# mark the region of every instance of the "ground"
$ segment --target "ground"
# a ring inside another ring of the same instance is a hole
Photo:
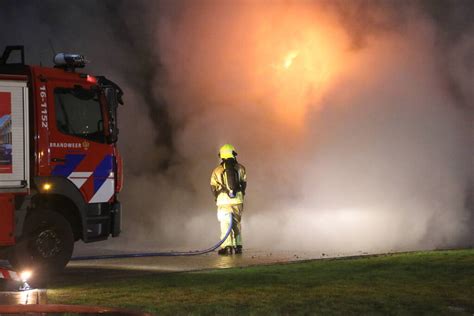
[[[344,259],[340,258],[244,267],[234,263],[251,261],[251,253],[246,258],[207,256],[188,260],[194,263],[212,259],[216,267],[237,266],[233,268],[167,273],[165,268],[152,270],[150,259],[128,259],[121,265],[119,260],[101,264],[90,262],[81,262],[70,264],[62,276],[48,284],[48,302],[59,304],[80,304],[119,307],[167,315],[198,314],[244,315],[279,314],[295,315],[308,314],[340,315],[345,314],[437,314],[474,315],[474,249],[421,252],[359,257]]]

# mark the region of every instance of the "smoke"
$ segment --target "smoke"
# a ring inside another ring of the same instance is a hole
[[[91,72],[107,75],[124,87],[126,104],[120,111],[120,146],[125,162],[125,187],[120,197],[124,212],[124,234],[109,245],[123,248],[125,244],[135,249],[153,248],[200,247],[212,243],[219,235],[215,208],[209,189],[209,174],[218,162],[217,149],[227,141],[237,148],[239,161],[247,167],[249,181],[243,220],[244,243],[246,247],[332,251],[378,251],[468,246],[474,243],[472,139],[474,58],[474,25],[471,20],[474,7],[468,2],[397,2],[397,6],[381,1],[323,2],[284,1],[238,2],[201,1],[197,2],[97,1],[59,3],[52,1],[14,3],[6,1],[0,14],[2,41],[27,43],[27,55],[43,61],[48,54],[48,38],[52,38],[56,48],[81,52],[93,61]]]

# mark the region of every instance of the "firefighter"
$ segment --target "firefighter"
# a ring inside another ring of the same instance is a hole
[[[243,205],[246,186],[246,174],[245,167],[236,161],[237,154],[234,147],[229,144],[225,144],[220,148],[219,155],[221,162],[213,171],[211,177],[211,189],[216,201],[217,209],[217,217],[220,223],[221,235],[221,239],[225,237],[230,225],[232,225],[232,229],[231,233],[221,246],[221,248],[218,252],[219,255],[227,255],[232,254],[233,250],[237,255],[242,253],[241,220],[243,209]],[[230,214],[232,214],[232,224],[231,219]]]

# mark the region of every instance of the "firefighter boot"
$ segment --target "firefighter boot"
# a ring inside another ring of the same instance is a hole
[[[228,246],[224,247],[226,248],[220,248],[222,249],[218,250],[218,255],[231,255],[232,253],[232,247]]]
[[[228,255],[227,247],[223,248],[222,248],[218,250],[218,255]]]
[[[235,247],[234,253],[237,254],[242,254],[243,247],[240,245],[239,245]]]

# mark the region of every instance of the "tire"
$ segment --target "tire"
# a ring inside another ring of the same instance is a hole
[[[25,269],[32,269],[38,276],[38,272],[42,274],[49,275],[61,272],[69,261],[72,255],[74,244],[74,236],[69,222],[62,216],[58,213],[47,210],[34,211],[26,218],[24,226],[23,235],[14,248],[9,259],[12,266],[18,271]]]

